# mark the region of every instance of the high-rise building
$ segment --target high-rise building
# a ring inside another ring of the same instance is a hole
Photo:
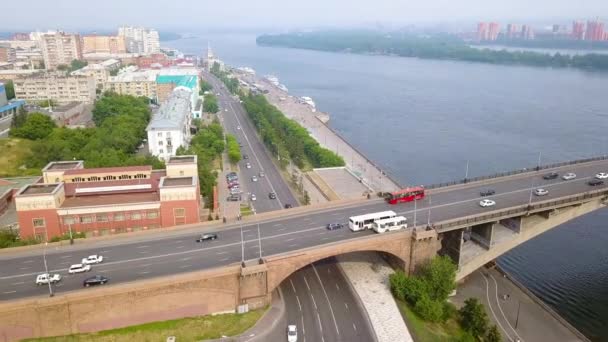
[[[477,40],[480,41],[484,41],[488,40],[489,35],[488,24],[484,22],[479,22],[477,28]]]
[[[492,41],[496,41],[500,32],[500,24],[495,22],[493,22],[489,24],[488,35],[488,40]]]
[[[125,53],[126,51],[125,41],[124,37],[118,36],[108,36],[88,35],[83,37],[83,53]]]
[[[530,40],[534,39],[534,33],[532,29],[529,25],[523,25],[522,27],[521,34],[521,38],[525,40]]]
[[[62,32],[56,32],[54,33],[49,33],[41,35],[40,38],[42,52],[45,65],[47,69],[54,69],[61,65],[69,65],[73,59],[82,59],[82,53],[80,37],[78,34],[69,34]]]
[[[514,24],[508,24],[507,27],[506,37],[509,39],[514,39],[518,37],[519,35],[519,29],[518,25]]]
[[[119,28],[119,37],[123,37],[125,42],[127,51],[133,53],[143,53],[148,54],[160,52],[160,43],[158,31],[141,27],[124,26]]]
[[[604,36],[604,23],[600,22],[598,18],[594,21],[588,21],[587,24],[587,28],[585,34],[585,40],[592,41],[599,41],[603,40]]]
[[[12,37],[12,41],[13,40],[25,41],[30,40],[30,36],[29,33],[14,33]]]
[[[573,39],[578,40],[583,40],[585,36],[585,26],[584,22],[580,21],[574,21],[572,25],[572,35]]]
[[[0,62],[5,63],[12,63],[16,61],[16,54],[15,49],[14,49],[10,47],[0,46]]]

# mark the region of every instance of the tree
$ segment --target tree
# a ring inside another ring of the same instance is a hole
[[[217,99],[214,94],[206,94],[204,97],[203,107],[203,111],[209,113],[217,113],[219,110]]]
[[[486,342],[500,342],[502,338],[500,333],[496,325],[493,325],[489,330],[485,339]]]
[[[200,89],[199,94],[202,95],[207,91],[211,91],[213,88],[210,83],[207,82],[201,79],[200,84]]]
[[[64,64],[60,64],[55,68],[60,71],[65,71],[69,70],[69,66]]]
[[[447,300],[448,296],[455,288],[455,276],[457,268],[450,258],[446,256],[440,256],[434,258],[422,268],[420,272],[426,283],[428,293],[431,299],[441,301]]]
[[[304,193],[304,203],[305,205],[309,205],[311,201],[308,191],[305,190]]]
[[[469,332],[475,337],[479,339],[483,338],[486,334],[489,325],[489,321],[483,305],[475,298],[468,298],[465,302],[463,307],[459,310],[460,322],[464,330]]]
[[[49,136],[52,132],[56,125],[50,117],[44,114],[40,113],[32,113],[27,116],[25,123],[19,127],[10,130],[11,137],[12,136],[23,138],[31,140],[36,140],[43,139]]]
[[[427,295],[423,294],[419,300],[415,303],[414,309],[419,316],[427,321],[434,322],[440,322],[444,318],[443,311],[444,307],[442,302],[437,301],[433,300]]]
[[[4,83],[7,99],[10,100],[14,98],[15,98],[14,85],[13,81],[11,80],[10,80],[5,83]]]
[[[27,112],[24,106],[20,106],[17,113],[14,114],[12,118],[11,124],[11,128],[18,128],[22,126],[25,122],[27,118]]]
[[[70,66],[70,71],[73,71],[78,70],[88,65],[88,62],[86,61],[75,59],[71,61]]]

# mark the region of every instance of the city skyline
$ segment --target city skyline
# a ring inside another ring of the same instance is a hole
[[[608,3],[600,0],[587,1],[584,7],[570,1],[537,1],[533,4],[523,0],[515,0],[508,3],[489,6],[480,0],[465,0],[456,4],[443,0],[433,0],[421,3],[412,1],[397,3],[387,0],[382,0],[372,3],[356,0],[351,1],[339,0],[328,2],[313,0],[307,2],[283,3],[270,0],[261,0],[254,3],[244,2],[229,5],[216,3],[206,0],[195,3],[176,1],[169,7],[162,4],[145,2],[141,0],[122,2],[111,0],[103,2],[84,2],[72,0],[49,2],[38,0],[21,1],[4,4],[3,9],[10,13],[21,13],[27,10],[28,16],[6,16],[0,26],[0,30],[32,30],[58,27],[65,30],[86,29],[99,29],[124,25],[153,26],[160,29],[217,28],[227,27],[242,28],[270,27],[283,28],[377,24],[401,25],[479,21],[482,17],[492,21],[541,20],[588,20],[608,13]],[[204,13],[213,7],[214,15],[201,20],[197,13]],[[95,18],[73,15],[73,13],[96,13]]]

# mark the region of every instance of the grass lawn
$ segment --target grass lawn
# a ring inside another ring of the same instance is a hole
[[[240,212],[242,216],[252,215],[253,213],[252,209],[249,206],[245,205],[241,205],[240,208]]]
[[[450,319],[444,323],[435,323],[425,322],[412,311],[406,303],[395,298],[403,318],[415,342],[442,342],[463,341],[467,341],[464,331],[460,327],[455,318]]]
[[[15,138],[0,138],[0,177],[26,176],[39,175],[41,170],[37,169],[21,169],[20,166],[24,165],[25,158],[31,153],[30,151],[32,142],[28,140]]]
[[[156,342],[165,341],[168,336],[175,336],[177,342],[186,341],[196,341],[219,338],[223,335],[230,336],[234,336],[240,334],[254,325],[262,316],[265,310],[256,310],[243,314],[226,314],[211,316],[212,315],[199,317],[157,322],[117,329],[85,334],[79,334],[66,336],[24,340],[28,341],[71,342],[87,341],[104,342]]]

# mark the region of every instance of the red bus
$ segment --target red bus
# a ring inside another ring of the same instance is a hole
[[[400,202],[407,202],[415,200],[422,199],[425,197],[425,192],[424,187],[420,186],[415,186],[417,187],[412,187],[404,189],[394,192],[390,193],[386,198],[387,202],[391,204],[396,204]]]

